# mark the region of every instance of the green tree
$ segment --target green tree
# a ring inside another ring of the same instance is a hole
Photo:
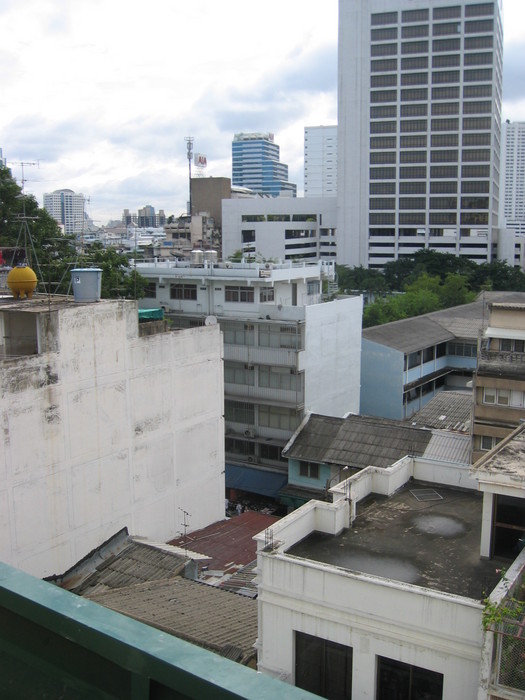
[[[128,298],[139,298],[143,296],[146,280],[129,268],[129,259],[110,248],[104,249],[99,243],[90,248],[88,253],[81,255],[77,252],[75,239],[64,235],[56,222],[45,209],[39,207],[35,198],[30,195],[23,195],[21,189],[8,168],[0,165],[0,249],[4,251],[4,260],[11,265],[24,261],[33,268],[39,280],[37,291],[67,294],[71,292],[70,272],[73,267],[96,266],[102,268],[102,297],[107,298],[123,297]]]

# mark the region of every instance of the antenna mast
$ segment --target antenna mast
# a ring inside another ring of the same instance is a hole
[[[189,170],[189,192],[188,209],[188,213],[191,217],[192,213],[191,182],[191,166],[193,155],[193,141],[194,141],[193,137],[189,136],[190,137],[185,137],[187,148],[187,154]]]

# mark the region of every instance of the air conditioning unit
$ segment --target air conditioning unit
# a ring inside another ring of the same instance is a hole
[[[248,456],[247,460],[249,464],[250,463],[254,463],[256,460],[257,459],[253,456]]]
[[[248,429],[244,431],[244,436],[249,438],[253,438],[255,437],[255,433],[253,430],[249,429]]]

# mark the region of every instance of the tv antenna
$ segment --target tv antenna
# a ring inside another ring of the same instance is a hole
[[[189,170],[189,195],[188,214],[192,217],[191,184],[191,166],[193,155],[193,143],[194,139],[190,136],[184,138],[187,146],[187,154]]]
[[[179,507],[179,510],[182,511],[183,515],[183,522],[180,524],[183,526],[184,530],[184,547],[186,553],[187,551],[187,530],[189,526],[189,524],[187,520],[187,518],[191,517],[190,513],[184,510],[183,508]]]

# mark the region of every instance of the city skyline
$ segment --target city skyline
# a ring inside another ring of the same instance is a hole
[[[137,209],[148,203],[178,216],[186,209],[188,168],[184,136],[194,137],[194,152],[207,155],[206,175],[231,177],[231,139],[239,131],[272,131],[281,147],[281,160],[289,164],[289,181],[298,183],[298,195],[302,197],[304,127],[337,123],[337,1],[307,7],[295,0],[283,5],[271,0],[255,24],[247,19],[242,3],[230,0],[219,7],[203,2],[172,4],[159,0],[150,5],[154,39],[144,40],[144,14],[118,0],[108,5],[75,0],[64,7],[57,4],[38,5],[32,0],[24,6],[23,22],[19,6],[9,1],[0,2],[3,29],[2,66],[5,108],[0,117],[0,145],[17,181],[22,181],[20,161],[41,163],[24,169],[26,191],[35,195],[41,205],[43,193],[67,187],[90,198],[86,211],[98,225],[120,216],[123,208]],[[519,61],[525,49],[525,10],[519,0],[504,0],[505,54],[503,119],[525,120],[525,78]]]

